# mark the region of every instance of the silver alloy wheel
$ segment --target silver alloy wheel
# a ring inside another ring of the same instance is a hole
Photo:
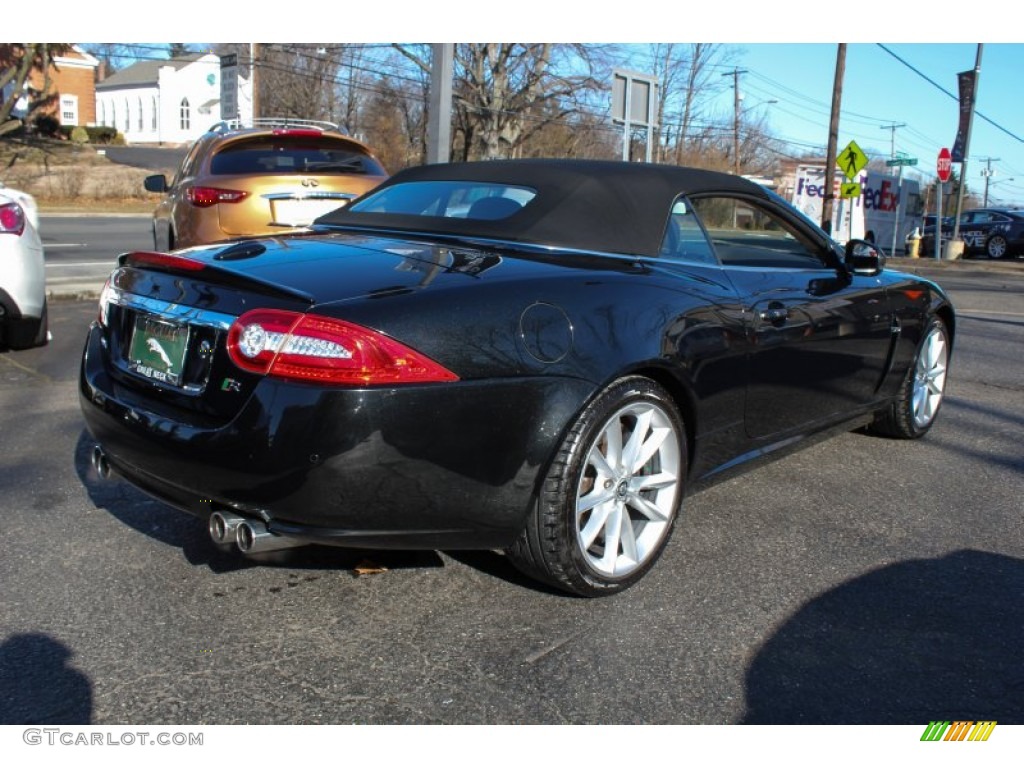
[[[1005,238],[1000,235],[994,235],[988,242],[986,246],[987,255],[991,258],[996,259],[1002,258],[1006,255],[1007,249],[1007,242]]]
[[[669,415],[660,406],[647,402],[637,402],[621,408],[602,425],[587,452],[576,495],[575,531],[579,549],[588,565],[600,574],[617,578],[628,575],[656,555],[664,538],[670,530],[679,499],[682,471],[679,435]]]
[[[927,427],[934,419],[942,400],[947,370],[948,346],[944,328],[939,324],[931,329],[920,350],[916,364],[913,386],[912,405],[914,424],[919,429]]]

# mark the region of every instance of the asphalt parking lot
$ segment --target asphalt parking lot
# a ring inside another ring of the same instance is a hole
[[[498,553],[348,551],[310,547],[253,563],[214,549],[201,522],[158,503],[120,482],[101,482],[90,466],[75,385],[81,342],[96,309],[92,301],[57,301],[51,307],[52,344],[42,349],[0,353],[0,489],[4,503],[0,558],[0,723],[70,724],[337,723],[921,723],[944,718],[1024,723],[1024,602],[1024,273],[963,265],[935,270],[957,305],[960,317],[948,395],[937,425],[925,439],[911,444],[850,433],[693,496],[662,561],[638,586],[614,598],[587,601],[551,592],[520,577]]]

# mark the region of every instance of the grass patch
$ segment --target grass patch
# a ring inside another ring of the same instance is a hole
[[[0,139],[0,180],[7,186],[27,192],[35,197],[42,211],[96,211],[151,212],[161,197],[144,191],[143,179],[153,171],[120,165],[97,153],[97,147],[40,137]],[[166,169],[167,175],[173,175],[173,169]]]

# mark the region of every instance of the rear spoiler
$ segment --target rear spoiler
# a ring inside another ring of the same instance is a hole
[[[315,303],[314,297],[309,293],[260,279],[251,275],[231,270],[209,262],[178,254],[153,251],[132,251],[118,255],[118,266],[164,272],[189,277],[200,276],[211,283],[248,290],[265,295],[290,299],[298,299],[311,304]],[[231,261],[257,255],[254,251],[264,247],[258,244],[242,244],[246,249],[246,253],[240,253],[237,245],[230,246],[212,257],[217,260]]]

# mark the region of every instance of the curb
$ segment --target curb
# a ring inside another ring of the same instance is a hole
[[[91,288],[62,287],[59,289],[47,290],[46,295],[47,301],[52,302],[85,301],[98,301],[102,289]]]
[[[153,218],[151,213],[112,212],[104,211],[70,211],[40,210],[38,215],[41,219],[50,218],[89,218],[99,216],[115,218]]]
[[[914,272],[931,272],[947,274],[984,274],[999,273],[1007,275],[1016,275],[1024,277],[1024,260],[996,261],[963,260],[945,261],[921,258],[897,257],[888,257],[886,267],[897,271]]]

